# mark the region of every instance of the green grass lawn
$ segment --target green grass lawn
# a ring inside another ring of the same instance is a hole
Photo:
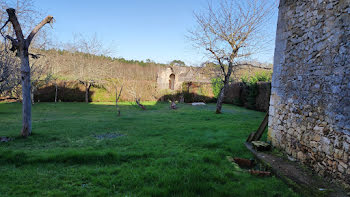
[[[21,103],[0,103],[0,135],[15,138],[15,140],[7,143],[0,143],[0,196],[186,196],[298,196],[280,180],[275,177],[269,177],[265,178],[257,177],[237,168],[226,160],[226,156],[249,158],[253,157],[243,144],[249,133],[256,129],[264,117],[264,113],[249,110],[229,105],[224,105],[223,114],[218,115],[214,114],[215,105],[200,106],[180,105],[178,110],[169,111],[169,104],[146,103],[147,111],[141,111],[136,107],[127,103],[121,103],[121,117],[117,117],[115,106],[111,103],[95,103],[91,104],[79,103],[38,103],[33,106],[33,135],[26,139],[19,138],[21,127]],[[121,134],[122,136],[110,139],[95,138],[107,133]]]

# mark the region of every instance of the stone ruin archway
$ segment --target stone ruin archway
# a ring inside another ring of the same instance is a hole
[[[174,90],[175,88],[175,74],[171,74],[169,77],[169,89]]]

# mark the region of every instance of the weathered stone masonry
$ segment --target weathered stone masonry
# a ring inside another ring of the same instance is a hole
[[[273,75],[269,114],[269,138],[275,146],[286,151],[290,155],[313,168],[321,175],[337,179],[349,187],[350,181],[350,71],[350,0],[281,0],[280,2]]]

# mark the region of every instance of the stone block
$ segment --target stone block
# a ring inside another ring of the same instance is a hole
[[[346,152],[344,152],[344,154],[343,159],[345,163],[348,163],[349,159],[349,154]]]
[[[319,142],[321,140],[321,136],[320,135],[316,135],[313,137],[313,141]]]
[[[344,173],[345,171],[344,167],[342,165],[338,165],[338,168],[337,168],[339,172]]]
[[[345,162],[340,161],[339,164],[340,165],[345,169],[349,168],[348,167],[348,164],[343,163]]]
[[[342,159],[343,157],[343,151],[339,149],[334,149],[334,158],[337,159]]]
[[[306,157],[304,153],[300,151],[297,153],[297,158],[301,161],[305,161],[306,159]]]
[[[318,147],[318,143],[315,141],[310,141],[310,146],[314,148]]]

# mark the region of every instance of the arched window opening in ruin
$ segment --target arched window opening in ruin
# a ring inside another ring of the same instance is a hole
[[[170,75],[169,84],[169,89],[174,90],[175,84],[175,75],[173,74]]]

